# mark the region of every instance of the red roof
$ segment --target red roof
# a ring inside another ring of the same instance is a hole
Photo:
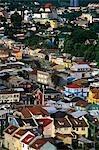
[[[18,139],[22,137],[27,131],[26,129],[20,129],[19,131],[14,134],[14,137],[18,138]]]
[[[41,148],[42,146],[48,142],[52,143],[52,142],[51,138],[40,138],[42,139],[38,139],[30,146],[33,148],[37,150]]]
[[[32,116],[29,111],[28,108],[24,107],[25,108],[19,108],[18,111],[21,112],[24,117],[24,118],[28,118],[32,117]]]
[[[44,126],[42,127],[45,127],[51,123],[53,121],[51,119],[47,118],[45,119],[37,119],[37,122],[42,125]]]
[[[40,106],[30,107],[32,106],[28,107],[29,111],[34,115],[48,115],[48,113],[45,109]]]
[[[91,63],[87,62],[77,62],[77,64],[85,64],[89,65]]]
[[[87,101],[81,100],[77,101],[77,102],[75,106],[86,107],[88,105]]]
[[[30,134],[29,134],[20,142],[22,142],[28,145],[35,137],[36,136],[34,136]]]
[[[55,5],[54,7],[52,3],[46,3],[44,6],[44,8],[50,8],[50,9],[55,7]]]
[[[24,117],[24,118],[28,118],[32,117],[32,113],[34,115],[42,115],[43,116],[48,115],[48,112],[40,106],[26,106],[28,107],[20,108],[18,109],[19,113],[20,111]]]
[[[12,125],[10,125],[3,131],[5,132],[11,135],[11,134],[15,132],[18,128]]]
[[[68,88],[84,88],[84,86],[72,83],[72,84],[65,86]]]

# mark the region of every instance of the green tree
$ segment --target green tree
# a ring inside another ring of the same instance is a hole
[[[64,52],[69,53],[71,53],[72,55],[73,49],[73,44],[74,44],[72,39],[65,41]]]
[[[15,13],[11,15],[11,22],[15,28],[20,28],[22,21],[22,16],[20,15],[19,14],[17,11]]]
[[[84,56],[85,60],[91,61],[95,60],[95,47],[93,46],[91,46],[85,51]]]

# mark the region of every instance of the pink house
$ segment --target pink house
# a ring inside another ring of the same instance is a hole
[[[38,119],[36,120],[40,128],[43,135],[47,135],[53,137],[55,136],[55,129],[54,122],[53,118],[47,117],[45,118]]]

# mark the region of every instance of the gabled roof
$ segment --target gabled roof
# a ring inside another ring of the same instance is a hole
[[[95,94],[93,97],[93,98],[98,99],[99,99],[99,89],[95,88],[91,89],[91,92]]]
[[[88,104],[87,101],[81,100],[80,100],[76,102],[75,106],[85,107],[89,105]]]
[[[16,126],[10,125],[3,131],[6,133],[10,134],[10,135],[15,132],[18,128]]]
[[[73,135],[71,134],[62,134],[57,132],[56,135],[57,136],[61,137],[62,138],[73,137]]]
[[[48,113],[43,107],[39,106],[33,106],[35,107],[28,106],[30,107],[27,107],[30,112],[34,115],[48,115]]]
[[[70,127],[71,127],[71,125],[69,121],[68,122],[67,118],[59,118],[55,119],[55,127],[57,128]]]
[[[16,133],[15,131],[14,137],[19,139],[28,131],[25,129],[22,129],[18,130]]]
[[[20,142],[22,142],[28,145],[35,137],[34,135],[29,134]]]
[[[84,88],[84,86],[72,83],[72,84],[65,86],[68,88]]]
[[[88,110],[99,110],[99,105],[97,104],[92,104],[88,106],[87,109]]]
[[[31,119],[26,119],[16,118],[16,120],[19,126],[22,127],[25,125],[29,125],[33,127],[36,127],[37,125],[35,121],[33,120],[35,119],[29,118]]]
[[[70,115],[68,115],[68,118],[71,123],[73,127],[88,127],[88,125],[83,117],[77,118],[75,118]]]
[[[51,123],[52,121],[52,119],[46,118],[42,119],[44,118],[40,119],[35,120],[39,123],[38,124],[43,126],[44,127],[45,127]]]
[[[25,119],[26,118],[31,118],[33,114],[34,115],[42,115],[43,116],[48,115],[48,113],[45,109],[40,106],[29,106],[21,108],[20,108],[16,111],[19,111],[20,112],[20,114],[21,112]]]
[[[50,138],[40,138],[42,139],[38,139],[30,146],[33,148],[37,150],[41,148],[42,146],[48,142],[53,143],[52,139]]]

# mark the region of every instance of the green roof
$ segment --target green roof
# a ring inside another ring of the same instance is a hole
[[[87,105],[87,110],[99,110],[99,105],[97,104],[92,104],[88,106]]]

